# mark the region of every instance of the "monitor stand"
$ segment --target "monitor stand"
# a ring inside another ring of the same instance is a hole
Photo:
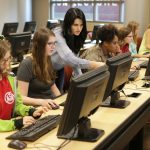
[[[99,129],[91,128],[91,123],[90,119],[86,118],[84,118],[80,120],[77,126],[78,127],[73,128],[68,134],[59,136],[59,138],[67,139],[72,140],[84,141],[89,142],[93,142],[97,141],[100,137],[104,135],[104,130]]]
[[[106,100],[102,102],[101,106],[104,107],[119,108],[126,108],[130,103],[130,101],[124,100],[120,100],[120,93],[118,92],[113,92],[112,91],[111,96],[109,96]]]

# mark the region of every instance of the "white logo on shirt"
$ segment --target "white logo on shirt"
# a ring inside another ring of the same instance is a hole
[[[12,104],[14,101],[14,96],[11,92],[7,92],[5,95],[4,99],[7,104]]]

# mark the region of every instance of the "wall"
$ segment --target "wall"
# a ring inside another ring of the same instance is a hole
[[[32,5],[33,3],[32,7],[33,13],[32,12],[33,18],[33,20],[37,21],[37,28],[42,27],[46,27],[47,20],[49,19],[49,0],[32,0]]]
[[[23,30],[23,29],[25,21],[32,21],[32,1],[30,0],[18,0],[18,15],[19,29],[18,29],[21,33]]]
[[[23,25],[25,21],[28,21],[33,20],[37,21],[37,26],[38,28],[44,26],[46,26],[46,23],[49,18],[49,0],[0,0],[0,15],[1,13],[0,22],[0,34],[1,34],[4,22],[14,22],[18,21],[19,23],[19,31],[22,31]],[[149,23],[150,25],[150,0],[139,0],[141,1],[133,0],[126,0],[125,19],[125,23],[126,25],[129,21],[134,20],[140,23],[140,35],[142,35],[146,28]],[[93,28],[93,22],[88,22],[87,24],[88,30],[92,30]],[[116,24],[118,27],[122,26],[122,24]]]
[[[0,33],[1,35],[4,23],[9,22],[19,22],[18,32],[22,32],[24,24],[25,21],[29,21],[32,20],[32,1],[30,0],[0,0],[0,15],[1,13],[0,22]]]
[[[126,25],[129,21],[134,20],[138,22],[139,22],[141,28],[140,29],[140,35],[142,35],[145,29],[150,22],[150,0],[139,0],[141,1],[133,0],[126,0],[125,18],[125,23]],[[49,0],[33,0],[33,18],[38,22],[39,26],[43,26],[48,19],[49,17],[48,13],[49,11]],[[93,28],[93,24],[96,24],[100,22],[94,23],[96,22],[88,22],[87,25],[89,31],[91,31]],[[116,24],[116,26],[120,27],[124,25],[122,24]],[[40,14],[39,12],[40,10]]]
[[[3,24],[6,22],[17,22],[18,20],[18,14],[17,16],[18,10],[18,0],[0,0],[0,15],[1,13],[0,20],[0,35],[2,32]]]
[[[150,0],[139,0],[141,1],[133,0],[126,0],[126,7],[127,5],[125,12],[125,23],[126,25],[129,21],[134,20],[138,22],[139,22],[140,26],[140,35],[142,35],[148,25],[149,23],[150,25]]]

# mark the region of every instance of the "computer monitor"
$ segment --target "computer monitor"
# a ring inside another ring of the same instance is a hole
[[[143,79],[148,80],[150,80],[150,57],[148,63],[145,74],[145,78]]]
[[[149,88],[150,86],[150,57],[149,59],[145,73],[145,76],[144,76],[143,80],[145,80],[144,86],[143,84],[142,87],[147,88]]]
[[[95,113],[96,111],[99,107],[101,103],[102,102],[106,87],[109,77],[108,67],[106,65],[104,66],[99,68],[88,72],[77,78],[73,79],[72,80],[70,85],[69,90],[65,104],[63,113],[60,121],[59,128],[57,134],[58,138],[62,138],[75,140],[90,141],[95,141],[99,139],[104,133],[104,131],[102,130],[91,128],[91,123],[89,118],[87,117]]]
[[[29,32],[34,33],[34,32],[36,28],[36,22],[34,21],[28,21],[30,22],[25,22],[25,23],[24,27],[23,32]]]
[[[47,23],[46,27],[50,29],[52,29],[59,25],[60,25],[60,24],[59,20],[48,20]]]
[[[61,26],[63,25],[64,20],[60,19],[58,20]]]
[[[17,33],[11,34],[8,36],[8,39],[11,44],[12,51],[12,55],[14,59],[14,60],[19,62],[22,61],[23,57],[23,55],[27,53],[30,47],[31,36],[31,32],[25,32],[21,33]]]
[[[120,108],[124,108],[130,104],[130,102],[125,100],[120,100],[120,92],[128,80],[128,75],[130,71],[130,69],[132,62],[132,58],[130,52],[126,53],[124,53],[118,54],[118,55],[108,59],[106,62],[109,68],[110,76],[106,89],[104,96],[104,98],[103,102],[101,106],[110,107]]]
[[[2,32],[2,36],[3,34],[6,38],[10,33],[16,33],[17,31],[17,30],[19,23],[17,22],[11,22],[9,23],[4,23],[3,29]]]
[[[97,35],[98,29],[102,27],[104,24],[96,24],[98,25],[94,25],[92,33],[92,36],[91,41],[96,40],[96,43],[98,43],[98,39]]]

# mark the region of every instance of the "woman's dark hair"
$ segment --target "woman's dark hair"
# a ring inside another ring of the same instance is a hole
[[[49,37],[55,37],[55,34],[50,30],[46,28],[41,28],[34,33],[33,42],[32,54],[33,58],[33,71],[37,78],[42,81],[46,83],[51,83],[55,78],[55,74],[50,57],[46,55],[45,48],[47,43],[49,39]]]
[[[84,42],[87,36],[87,32],[86,21],[84,13],[79,9],[77,8],[70,8],[66,13],[64,19],[62,28],[63,30],[63,35],[66,40],[66,42],[68,46],[72,51],[73,52],[76,54],[78,53],[81,47],[83,47]],[[81,19],[83,23],[83,28],[79,36],[72,35],[71,28],[71,27],[73,24],[75,20],[76,19]]]
[[[119,35],[118,30],[114,25],[110,24],[107,24],[109,25],[105,25],[99,28],[98,31],[97,36],[99,41],[100,39],[101,43],[105,42],[109,42],[113,41],[114,37],[117,36],[118,38],[118,33]]]

